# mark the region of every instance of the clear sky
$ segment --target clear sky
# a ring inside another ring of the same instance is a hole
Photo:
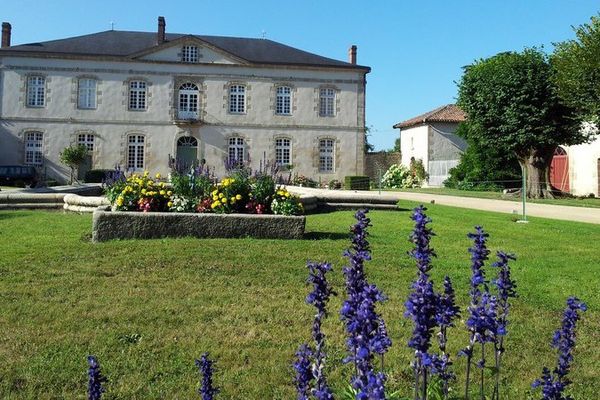
[[[548,51],[552,51],[552,43],[573,38],[572,27],[589,21],[590,16],[600,13],[600,0],[420,0],[299,0],[295,1],[259,0],[233,1],[185,0],[109,0],[99,1],[47,0],[0,0],[0,19],[12,23],[12,44],[18,44],[55,39],[108,30],[112,20],[116,30],[155,31],[158,15],[166,16],[167,32],[249,37],[261,37],[264,31],[267,38],[324,56],[346,61],[349,45],[358,45],[358,63],[373,68],[367,78],[367,125],[371,127],[372,135],[370,141],[379,149],[391,148],[398,133],[391,125],[456,100],[456,82],[461,76],[462,66],[503,51],[520,50],[529,46],[543,46]]]

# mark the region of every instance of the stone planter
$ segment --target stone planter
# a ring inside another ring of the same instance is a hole
[[[265,215],[241,214],[207,214],[156,212],[143,213],[139,212],[112,212],[109,207],[98,207],[93,214],[93,224],[92,239],[95,243],[115,239],[150,239],[167,237],[230,238],[249,237],[271,239],[299,239],[303,237],[305,226],[305,216],[297,216]]]

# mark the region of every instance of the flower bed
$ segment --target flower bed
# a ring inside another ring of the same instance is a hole
[[[305,226],[305,216],[297,216],[244,214],[188,213],[156,212],[112,212],[108,206],[94,211],[93,220],[92,241],[101,242],[114,239],[149,239],[169,237],[226,238],[232,238],[247,237],[273,239],[299,239],[303,237]]]

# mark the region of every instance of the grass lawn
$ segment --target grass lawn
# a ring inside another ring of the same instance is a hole
[[[90,243],[91,216],[39,211],[6,211],[0,213],[0,399],[42,399],[85,398],[87,354],[96,354],[110,382],[105,399],[134,399],[193,398],[198,379],[193,360],[206,350],[217,360],[216,384],[222,388],[221,399],[294,399],[290,361],[299,343],[309,340],[313,309],[305,303],[306,259],[328,260],[334,263],[333,283],[340,295],[331,303],[332,314],[323,327],[328,336],[328,377],[338,394],[344,387],[351,369],[340,361],[344,356],[343,328],[337,314],[343,297],[342,250],[348,246],[347,232],[354,215],[348,211],[308,216],[306,240],[176,239]],[[509,215],[432,205],[429,211],[437,235],[432,241],[438,255],[432,275],[438,284],[446,273],[455,280],[460,306],[466,305],[470,269],[466,233],[479,223],[490,233],[490,250],[504,249],[518,254],[513,269],[520,295],[513,306],[503,373],[503,399],[525,399],[531,381],[539,375],[543,365],[554,366],[555,356],[548,343],[560,322],[567,295],[577,295],[589,305],[578,328],[578,342],[572,374],[572,391],[576,399],[596,399],[600,380],[600,361],[597,344],[600,339],[600,288],[599,257],[600,230],[597,225],[531,218],[529,225],[512,223]],[[415,275],[414,264],[406,254],[410,247],[407,237],[412,227],[408,211],[373,211],[371,234],[373,260],[366,266],[370,280],[380,286],[390,299],[381,308],[394,344],[386,358],[389,391],[398,390],[409,397],[411,384],[410,351],[405,345],[411,333],[411,323],[402,316],[409,286]],[[466,345],[468,337],[462,321],[450,332],[450,348],[453,354]],[[459,381],[454,386],[460,394],[464,383],[464,358],[455,361]]]
[[[505,197],[502,192],[484,191],[473,191],[445,188],[413,188],[411,189],[382,189],[386,191],[392,191],[409,192],[456,196],[503,200],[516,201],[521,201],[521,197]],[[562,205],[567,206],[587,207],[600,208],[600,198],[592,198],[586,197],[584,198],[574,197],[572,198],[540,199],[528,199],[527,202],[546,204]]]

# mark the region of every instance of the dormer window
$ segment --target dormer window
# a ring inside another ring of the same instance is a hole
[[[199,54],[198,47],[196,46],[191,45],[187,45],[182,47],[182,57],[181,61],[184,63],[198,63],[199,59]]]

